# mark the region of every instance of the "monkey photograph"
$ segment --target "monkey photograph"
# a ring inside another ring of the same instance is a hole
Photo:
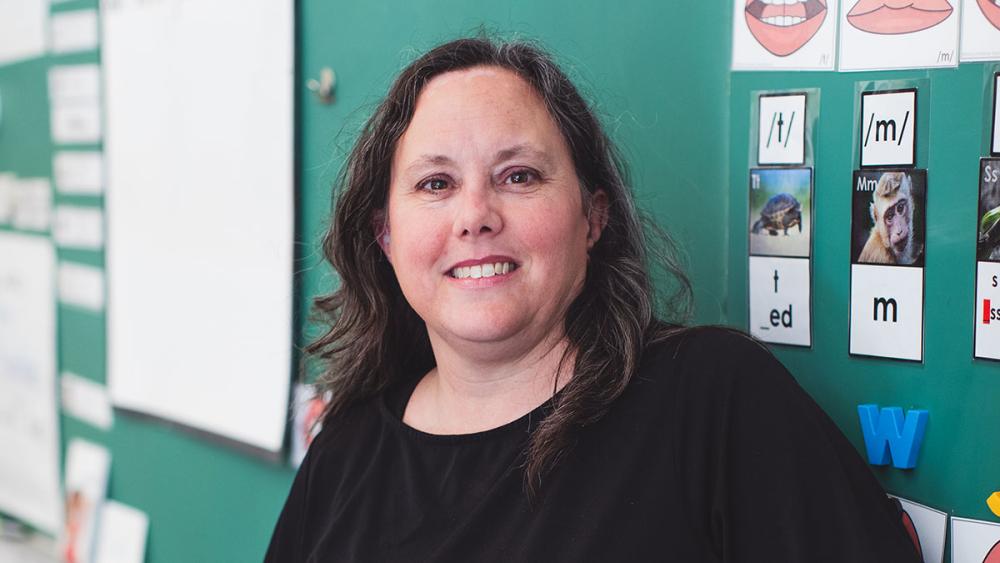
[[[912,266],[922,266],[924,257],[925,223],[926,170],[865,170],[855,171],[853,184],[852,263]]]

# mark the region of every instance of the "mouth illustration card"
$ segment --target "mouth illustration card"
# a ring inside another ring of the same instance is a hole
[[[962,12],[961,51],[960,58],[962,62],[1000,60],[1000,0],[966,0]]]
[[[940,67],[954,67],[958,65],[959,31],[959,0],[841,0],[840,15],[840,44],[839,71],[854,71]]]
[[[918,551],[922,561],[926,563],[942,563],[944,556],[948,517],[946,513],[900,497],[894,497],[899,501],[903,516],[904,527]]]
[[[732,70],[833,70],[835,61],[837,0],[733,0],[734,4]]]
[[[1000,563],[1000,524],[957,517],[951,517],[951,563]]]

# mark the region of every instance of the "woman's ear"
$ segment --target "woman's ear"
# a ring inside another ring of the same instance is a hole
[[[591,195],[587,217],[588,225],[587,247],[589,251],[600,238],[603,231],[607,224],[608,218],[608,198],[606,193],[602,189],[598,189]]]
[[[376,241],[391,264],[390,241],[390,231],[388,222],[384,210],[379,210],[374,213],[372,221],[372,230],[375,235]]]

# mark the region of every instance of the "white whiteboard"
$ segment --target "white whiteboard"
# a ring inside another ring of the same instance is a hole
[[[55,250],[47,238],[0,232],[0,447],[0,509],[50,533],[54,533],[61,527],[63,510],[59,474],[59,442],[56,401],[56,343]]]
[[[289,0],[104,0],[102,29],[106,119],[108,322],[109,389],[116,406],[153,415],[273,452],[282,448],[291,378],[293,231],[293,3]]]

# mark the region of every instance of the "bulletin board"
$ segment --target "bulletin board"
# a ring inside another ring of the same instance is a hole
[[[815,145],[812,343],[811,349],[774,345],[772,350],[837,423],[862,454],[866,451],[857,406],[870,404],[928,411],[925,437],[915,467],[872,466],[887,491],[949,515],[998,523],[985,501],[1000,485],[998,444],[1000,379],[997,362],[973,358],[974,323],[978,305],[975,290],[980,159],[988,148],[984,132],[988,119],[985,87],[995,66],[988,63],[963,63],[956,68],[849,73],[835,72],[734,72],[730,75],[729,208],[731,217],[747,217],[746,185],[753,163],[749,155],[754,115],[753,93],[760,90],[797,91],[816,87],[823,95]],[[917,82],[922,88],[918,106],[922,114],[915,168],[926,170],[926,236],[924,257],[923,356],[919,362],[857,355],[849,353],[852,251],[852,189],[860,163],[857,143],[859,82]],[[745,263],[748,240],[746,229],[731,229],[729,235],[729,321],[745,328],[749,322],[746,304],[748,281]]]

